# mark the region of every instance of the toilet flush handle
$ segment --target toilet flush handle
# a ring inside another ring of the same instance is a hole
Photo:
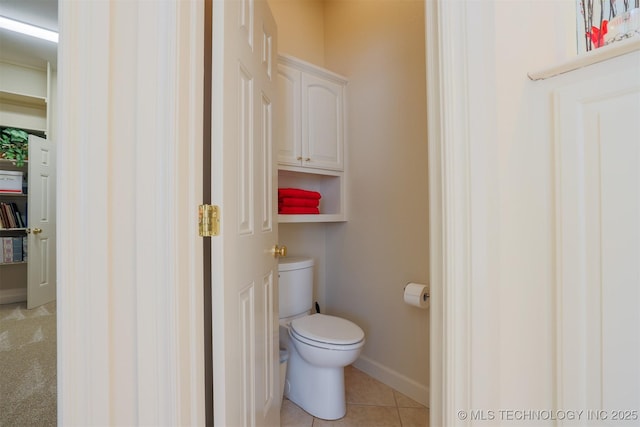
[[[272,252],[273,256],[277,258],[280,257],[285,257],[287,254],[287,247],[284,245],[280,247],[277,245],[276,244],[272,250]]]

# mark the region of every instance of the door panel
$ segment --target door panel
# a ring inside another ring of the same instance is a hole
[[[277,261],[270,251],[276,245],[277,229],[275,200],[277,180],[275,163],[273,111],[276,103],[275,47],[276,33],[275,23],[265,1],[214,1],[212,140],[212,202],[221,207],[221,235],[212,239],[212,287],[214,367],[214,423],[221,426],[279,426],[280,397],[276,394],[279,388],[277,285]]]
[[[28,236],[27,248],[28,252],[28,268],[27,305],[29,309],[56,300],[56,232],[55,175],[56,171],[55,160],[55,145],[49,141],[30,134],[29,140],[30,154],[28,173],[29,187],[28,226],[31,232]]]
[[[640,315],[640,229],[640,123],[640,81],[637,67],[598,78],[591,79],[557,91],[555,96],[556,122],[558,254],[558,386],[559,408],[583,408],[608,411],[609,418],[595,421],[615,424],[612,411],[640,408]]]

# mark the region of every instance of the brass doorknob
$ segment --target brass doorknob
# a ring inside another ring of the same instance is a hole
[[[287,254],[287,247],[283,245],[283,246],[280,247],[277,245],[276,244],[272,250],[272,254],[277,258],[278,257],[285,257]]]
[[[29,227],[26,231],[28,235],[30,233],[37,234],[41,233],[43,230],[39,228],[35,228],[31,229]]]

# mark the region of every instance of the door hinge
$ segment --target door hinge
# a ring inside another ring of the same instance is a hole
[[[218,236],[220,231],[220,214],[218,206],[204,204],[199,206],[199,219],[198,223],[199,227],[199,236],[206,237]]]

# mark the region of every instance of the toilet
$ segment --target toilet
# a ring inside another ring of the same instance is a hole
[[[354,362],[359,356],[365,341],[364,333],[360,327],[351,321],[339,317],[311,312],[313,304],[313,259],[304,257],[288,257],[279,259],[279,294],[280,346],[287,349],[289,354],[284,387],[284,395],[301,408],[315,417],[327,420],[334,420],[344,417],[346,410],[344,379],[344,367]]]

